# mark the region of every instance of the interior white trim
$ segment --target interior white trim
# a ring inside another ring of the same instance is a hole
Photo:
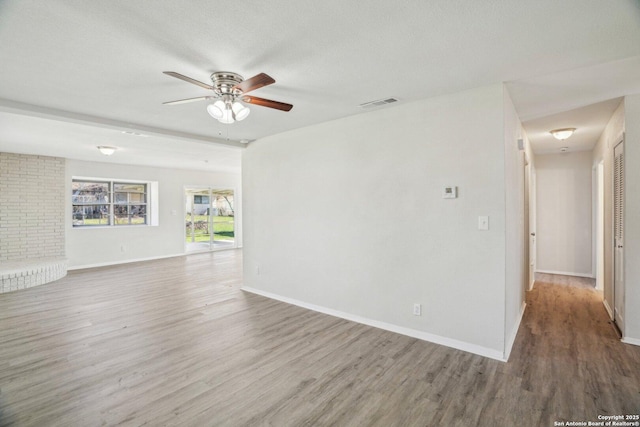
[[[137,262],[150,261],[162,259],[186,256],[219,251],[240,249],[243,247],[239,246],[239,247],[218,248],[213,251],[209,250],[198,252],[181,253],[158,256],[141,258],[122,260],[110,262],[90,264],[68,267],[67,271],[85,269],[124,264],[132,263]]]
[[[68,271],[75,270],[94,268],[115,265],[146,261],[177,257],[182,256],[191,255],[191,253],[179,253],[177,254],[173,254],[160,256],[131,259],[122,260],[110,262],[90,264],[68,267]]]
[[[572,272],[559,271],[545,270],[537,270],[534,272],[538,273],[549,274],[562,275],[580,277],[590,278],[594,278],[594,274],[588,274]]]
[[[621,339],[622,342],[628,344],[639,346],[640,346],[640,339],[625,337]]]
[[[41,118],[63,122],[78,124],[120,131],[130,131],[151,136],[166,137],[193,142],[230,146],[245,149],[246,145],[239,142],[218,138],[188,133],[118,121],[95,116],[77,113],[18,102],[0,98],[0,112],[4,112],[32,117]]]
[[[606,299],[603,299],[603,304],[608,314],[610,319],[613,320],[614,316],[613,317],[613,312],[608,303]]]
[[[496,350],[449,338],[421,331],[371,319],[345,312],[311,304],[291,298],[285,297],[265,291],[249,287],[242,286],[241,290],[318,312],[362,324],[374,327],[407,336],[479,355],[504,362],[508,361],[502,352]]]
[[[508,360],[514,344],[522,320],[526,309],[526,302],[523,301],[521,307],[520,314],[518,320],[511,333],[506,343],[505,347],[504,360]]]

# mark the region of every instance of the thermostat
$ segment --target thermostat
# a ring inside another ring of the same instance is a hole
[[[457,198],[457,187],[455,186],[445,186],[443,190],[442,197],[443,198],[448,199]]]

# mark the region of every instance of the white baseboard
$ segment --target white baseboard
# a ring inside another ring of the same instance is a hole
[[[561,271],[541,270],[536,270],[535,273],[551,274],[560,275],[561,275],[590,278],[594,278],[596,277],[592,274],[588,274],[572,272]]]
[[[224,251],[229,250],[234,250],[239,248],[223,248],[225,249],[199,251],[173,254],[159,256],[140,258],[123,260],[106,262],[102,263],[88,264],[76,266],[68,267],[68,271],[109,266],[116,265],[155,260],[178,257],[191,255],[195,255],[207,253],[212,253]]]
[[[513,345],[517,336],[518,331],[523,317],[526,309],[526,303],[523,301],[521,305],[520,313],[517,321],[506,343],[504,355],[504,359],[508,361]]]
[[[640,346],[640,339],[634,338],[625,337],[620,340],[624,343],[630,344],[633,345]]]
[[[373,327],[404,335],[471,353],[505,362],[507,361],[502,352],[481,346],[425,332],[392,324],[363,317],[349,313],[324,307],[285,297],[265,291],[249,287],[243,286],[241,290],[318,312]]]
[[[131,263],[137,262],[157,260],[161,259],[177,257],[181,256],[190,255],[189,253],[178,253],[180,254],[175,254],[152,257],[134,259],[115,261],[102,263],[90,264],[68,267],[68,271],[75,270],[94,268],[108,266]]]
[[[613,320],[614,318],[613,311],[609,305],[606,299],[603,298],[603,304],[608,314],[610,319]]]

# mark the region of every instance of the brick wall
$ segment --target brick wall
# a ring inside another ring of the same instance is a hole
[[[0,152],[0,262],[17,261],[44,258],[65,258],[65,160],[62,158],[5,153]]]

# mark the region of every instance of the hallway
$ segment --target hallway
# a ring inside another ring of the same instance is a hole
[[[594,290],[594,279],[537,273],[534,288],[527,295],[527,309],[506,371],[518,378],[521,390],[515,394],[519,400],[532,394],[531,407],[542,412],[541,426],[553,420],[597,421],[596,414],[640,414],[640,348],[621,343],[603,306],[601,292]]]

